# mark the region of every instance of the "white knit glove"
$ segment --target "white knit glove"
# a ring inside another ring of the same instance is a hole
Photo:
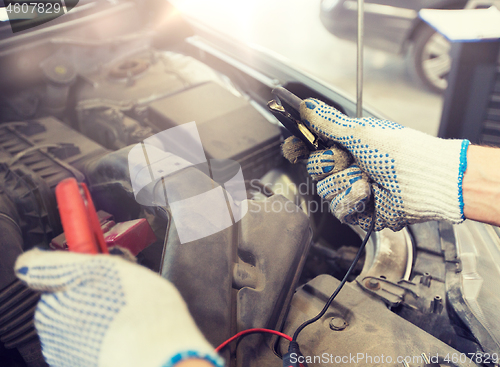
[[[283,153],[292,163],[296,163],[299,159],[308,157],[307,168],[310,175],[317,181],[318,194],[330,203],[331,212],[342,222],[361,226],[365,231],[369,228],[373,212],[376,216],[375,230],[380,230],[387,227],[397,232],[408,224],[433,220],[446,220],[457,224],[465,219],[463,213],[462,178],[467,166],[466,156],[469,140],[443,140],[402,126],[390,121],[371,118],[352,119],[322,102],[314,99],[307,99],[302,102],[300,112],[303,122],[331,147],[327,150],[317,151],[310,154],[305,146],[299,139],[292,137],[287,139],[283,146]]]
[[[186,358],[199,358],[209,361],[215,366],[223,367],[223,362],[195,325],[182,298],[173,285],[148,269],[112,255],[86,255],[59,251],[53,252],[33,250],[19,256],[15,267],[17,276],[30,287],[43,292],[35,313],[35,325],[41,341],[44,357],[50,366],[87,367],[139,367],[169,367]]]

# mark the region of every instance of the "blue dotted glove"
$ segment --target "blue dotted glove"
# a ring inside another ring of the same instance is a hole
[[[293,163],[307,157],[307,171],[317,182],[318,195],[330,202],[330,210],[341,222],[360,226],[366,230],[370,227],[373,212],[376,218],[375,230],[387,228],[397,231],[409,224],[433,220],[446,220],[457,224],[463,220],[462,178],[467,166],[466,155],[469,141],[440,139],[402,126],[390,121],[371,118],[352,119],[342,114],[334,108],[314,99],[309,99],[302,102],[300,110],[302,121],[323,140],[331,148],[309,154],[306,147],[299,139],[292,137],[287,139],[283,146],[283,154]]]
[[[181,296],[172,284],[149,270],[116,256],[108,255],[85,255],[58,251],[54,252],[32,250],[20,256],[16,264],[16,274],[32,288],[43,292],[35,313],[35,325],[41,341],[43,354],[48,364],[53,367],[65,366],[78,367],[110,366],[133,367],[169,367],[186,358],[201,358],[221,367],[223,363],[195,325]]]

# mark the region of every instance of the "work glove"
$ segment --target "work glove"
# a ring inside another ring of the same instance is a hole
[[[308,99],[303,101],[300,107],[300,113],[303,123],[326,143],[329,149],[314,152],[310,154],[303,142],[295,137],[288,138],[283,145],[284,156],[293,163],[307,158],[307,171],[317,183],[318,194],[330,203],[330,210],[341,222],[361,226],[365,231],[369,228],[374,214],[376,231],[387,227],[397,232],[408,224],[434,220],[446,220],[453,223],[460,223],[465,219],[463,213],[462,179],[467,167],[467,152],[469,140],[446,140],[430,136],[390,121],[371,118],[356,119],[347,117],[334,108],[316,99]]]
[[[48,364],[53,367],[65,366],[72,367],[117,367],[170,367],[183,360],[191,358],[203,359],[216,366],[223,367],[223,362],[195,325],[185,303],[173,285],[148,269],[114,255],[88,255],[57,251],[53,252],[32,250],[18,257],[15,267],[17,276],[31,288],[43,292],[35,313],[35,326],[41,341],[43,354]]]

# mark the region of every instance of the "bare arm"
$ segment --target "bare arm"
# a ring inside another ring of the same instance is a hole
[[[467,170],[464,176],[463,181],[464,214],[466,218],[500,226],[500,149],[496,148],[475,146],[471,145],[468,150],[467,157]]]
[[[214,367],[214,365],[205,360],[201,359],[188,359],[184,361],[182,361],[175,366],[177,367]]]

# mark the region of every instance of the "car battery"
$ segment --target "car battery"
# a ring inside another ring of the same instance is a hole
[[[208,82],[188,89],[170,96],[149,103],[149,120],[160,131],[195,121],[207,159],[227,160],[236,161],[241,165],[244,177],[248,180],[262,177],[266,172],[280,164],[282,157],[280,150],[282,139],[281,128],[271,123],[244,98],[232,94],[229,90],[214,82]]]

